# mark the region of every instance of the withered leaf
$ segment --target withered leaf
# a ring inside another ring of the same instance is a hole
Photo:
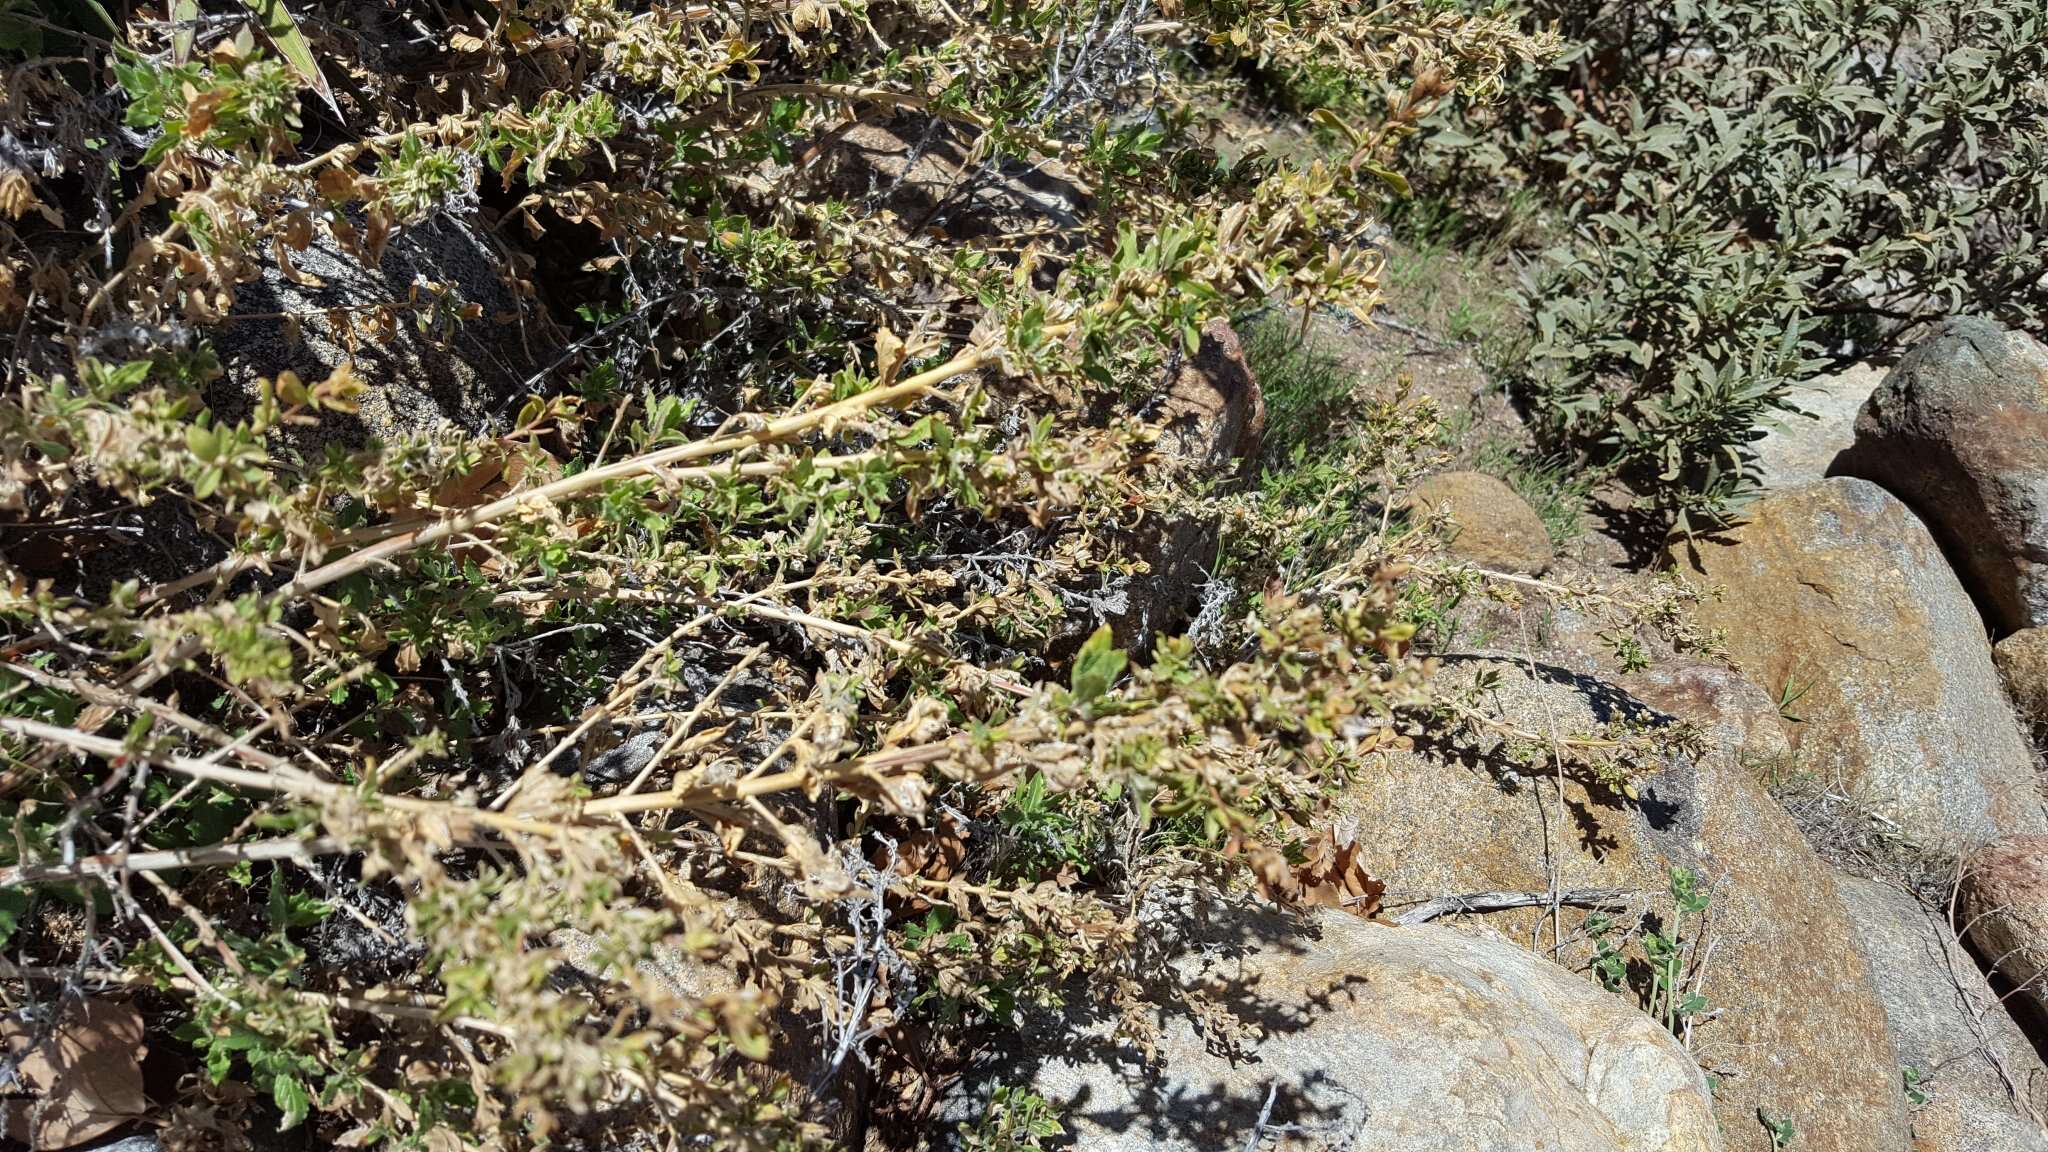
[[[1305,861],[1294,870],[1303,887],[1303,903],[1340,908],[1369,919],[1377,913],[1385,891],[1384,884],[1369,874],[1359,860],[1355,825],[1347,825],[1334,829],[1324,827],[1311,843]]]
[[[291,259],[287,241],[281,237],[274,237],[272,247],[274,261],[280,273],[288,280],[298,285],[317,288],[323,286],[324,282],[317,277],[298,268]]]
[[[321,196],[330,202],[342,203],[358,196],[358,184],[355,172],[343,167],[336,166],[323,169],[316,179],[316,187]]]
[[[887,326],[878,326],[875,336],[876,375],[880,386],[887,386],[893,383],[906,359],[906,345]]]
[[[70,1148],[94,1139],[146,1113],[148,1106],[139,1059],[144,1053],[142,1017],[127,1003],[93,999],[65,1005],[52,1035],[21,1055],[14,1091],[30,1097],[6,1102],[4,1137],[26,1143],[37,1152]],[[11,1055],[20,1052],[34,1040],[35,1026],[10,1017],[0,1021],[0,1041]]]
[[[1226,854],[1245,857],[1260,895],[1274,902],[1290,906],[1339,908],[1367,918],[1376,915],[1386,890],[1383,883],[1369,874],[1358,857],[1355,826],[1347,824],[1336,829],[1325,827],[1305,846],[1297,863],[1268,845],[1233,838]]]

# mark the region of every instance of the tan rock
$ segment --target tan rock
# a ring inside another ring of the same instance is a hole
[[[1903,890],[1875,881],[1839,875],[1835,881],[1855,930],[1856,943],[1873,970],[1904,1077],[1910,1077],[1916,1100],[1909,1115],[1919,1152],[2048,1152],[2048,1134],[2040,1118],[2048,1112],[2048,1069],[1998,999],[1940,911],[1928,908]]]
[[[2021,629],[1999,641],[1993,648],[1994,659],[2011,701],[2021,720],[2037,731],[2048,730],[2048,627]]]
[[[1544,662],[1617,687],[1650,706],[1710,728],[1717,743],[1763,773],[1779,770],[1790,753],[1789,738],[1777,704],[1732,666],[1676,648],[1655,627],[1629,626],[1614,615],[1571,606],[1534,593],[1524,598],[1467,597],[1452,610],[1446,633],[1479,644],[1527,643]],[[1589,569],[1577,560],[1565,560],[1565,574],[1553,571],[1551,578],[1619,602],[1657,597],[1660,576],[1602,568]],[[1617,638],[1625,638],[1649,665],[1640,667],[1617,651]]]
[[[2044,1008],[2048,1008],[2048,836],[2018,836],[1999,841],[1978,851],[1967,861],[1958,893],[1958,910],[1966,939],[1982,958]]]
[[[1741,761],[1756,767],[1774,767],[1791,753],[1791,744],[1778,707],[1764,692],[1731,667],[1659,645],[1648,667],[1630,670],[1617,657],[1600,621],[1572,608],[1549,608],[1542,626],[1543,659],[1594,679],[1611,683],[1651,707],[1708,728],[1717,746],[1733,751]],[[1523,609],[1502,605],[1496,620]],[[1515,634],[1497,625],[1497,634]]]
[[[1345,799],[1359,823],[1366,868],[1385,882],[1391,915],[1440,895],[1487,891],[1542,892],[1549,888],[1548,860],[1562,889],[1619,888],[1635,893],[1635,908],[1668,916],[1667,877],[1673,865],[1695,869],[1712,898],[1702,941],[1714,948],[1701,989],[1714,1016],[1694,1028],[1693,1052],[1718,1081],[1714,1101],[1728,1147],[1745,1152],[1770,1152],[1769,1139],[1755,1118],[1759,1106],[1796,1124],[1804,1152],[1903,1152],[1908,1142],[1903,1100],[1881,1004],[1828,875],[1798,831],[1725,741],[1749,738],[1738,708],[1705,757],[1672,761],[1641,783],[1639,803],[1567,778],[1560,794],[1553,778],[1507,774],[1484,754],[1447,764],[1442,757],[1395,753],[1361,776]],[[1612,683],[1518,658],[1487,656],[1449,661],[1445,677],[1497,675],[1499,684],[1485,697],[1510,723],[1535,732],[1591,733],[1605,720],[1670,721]],[[1555,933],[1545,908],[1489,915],[1485,922],[1548,953]],[[1560,960],[1578,968],[1591,962],[1583,910],[1564,908],[1555,921],[1567,937]],[[1668,697],[1714,730],[1719,724],[1706,711],[1718,693],[1680,682]],[[1755,739],[1768,743],[1770,729],[1757,726]]]
[[[1458,471],[1430,476],[1415,487],[1407,500],[1410,507],[1420,512],[1447,511],[1457,528],[1448,545],[1453,554],[1483,567],[1537,575],[1548,568],[1554,556],[1547,527],[1523,498],[1503,481],[1480,472]]]
[[[1160,1010],[1157,1052],[1149,1062],[1114,1036],[1116,1017],[1075,1008],[1053,1019],[1026,1048],[1002,1051],[969,1073],[932,1133],[937,1147],[957,1147],[956,1125],[979,1118],[995,1085],[1025,1086],[1050,1102],[1072,1146],[1099,1152],[1191,1152],[1243,1147],[1265,1117],[1266,1152],[1524,1152],[1714,1152],[1722,1147],[1703,1075],[1670,1035],[1627,1003],[1493,933],[1466,934],[1439,927],[1396,928],[1330,910],[1305,922],[1271,911],[1198,906],[1178,918],[1192,936],[1161,964],[1163,977],[1211,1005],[1198,1022],[1182,1000]]]
[[[1866,803],[1925,848],[1960,851],[1998,835],[2048,831],[2029,748],[1999,685],[1982,622],[1930,534],[1903,504],[1867,481],[1840,478],[1767,497],[1751,506],[1747,521],[1721,538],[1699,541],[1677,558],[1686,577],[1725,590],[1722,599],[1700,606],[1700,622],[1727,630],[1729,655],[1736,667],[1774,699],[1784,695],[1803,723],[1789,725],[1799,767]]]
[[[1733,751],[1744,765],[1762,769],[1774,768],[1791,753],[1791,744],[1778,707],[1736,671],[1721,665],[1696,660],[1677,659],[1661,662],[1641,671],[1613,676],[1616,683],[1639,699],[1664,712],[1705,725],[1718,746]]]

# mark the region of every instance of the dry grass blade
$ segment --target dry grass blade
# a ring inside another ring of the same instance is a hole
[[[302,82],[314,91],[337,117],[341,114],[329,85],[319,66],[319,60],[297,22],[282,0],[242,0],[257,19],[264,35],[289,63]]]

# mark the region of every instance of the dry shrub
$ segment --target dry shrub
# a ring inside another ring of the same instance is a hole
[[[1314,580],[1302,568],[1207,652],[1172,638],[1134,664],[1095,629],[1096,591],[1142,564],[1123,549],[1135,517],[1166,514],[1144,426],[1129,415],[1207,319],[1248,301],[1370,310],[1380,257],[1361,242],[1390,140],[1448,91],[1489,91],[1506,61],[1548,50],[1499,19],[1462,19],[1432,4],[909,2],[639,6],[581,0],[492,6],[127,10],[97,29],[58,4],[0,15],[22,62],[5,88],[0,321],[18,336],[0,412],[0,788],[15,831],[0,884],[22,1017],[55,1025],[54,1000],[83,992],[142,1003],[177,1091],[166,1112],[171,1147],[241,1147],[251,1127],[305,1128],[319,1144],[512,1148],[564,1142],[775,1148],[847,1138],[885,1101],[908,1124],[967,1045],[1085,965],[1098,995],[1132,995],[1136,895],[1160,877],[1246,873],[1279,898],[1358,901],[1372,889],[1309,831],[1332,787],[1429,711],[1426,663],[1414,652],[1417,534],[1380,529]],[[486,236],[528,334],[563,330],[497,416],[366,430],[356,416],[395,385],[366,366],[394,340],[510,339],[510,322],[435,277],[312,315],[249,316],[251,285],[315,287],[314,252],[366,268],[443,224]],[[1330,161],[1219,160],[1187,86],[1249,55],[1338,67],[1386,94],[1387,120]],[[949,161],[943,195],[981,228],[904,217],[890,180],[834,184],[838,142],[883,120]],[[316,379],[252,371],[238,326],[271,321],[287,344],[315,321],[357,354]],[[1086,213],[996,219],[981,193],[1029,176],[1075,189]],[[1359,434],[1396,460],[1422,423],[1390,410]],[[1270,510],[1230,508],[1270,539]]]

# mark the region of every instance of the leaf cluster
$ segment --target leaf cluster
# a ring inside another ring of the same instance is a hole
[[[1737,0],[1650,4],[1623,1],[1597,5],[1529,4],[1524,18],[1557,25],[1570,47],[1547,65],[1521,69],[1498,104],[1440,113],[1424,139],[1438,179],[1459,198],[1482,201],[1523,185],[1549,189],[1558,233],[1531,261],[1522,290],[1533,342],[1513,371],[1551,441],[1624,478],[1680,531],[1703,530],[1729,517],[1755,485],[1751,444],[1776,422],[1799,419],[1798,387],[1828,365],[1894,350],[1942,315],[1973,311],[2036,326],[2048,307],[2043,221],[2048,218],[2048,105],[2036,78],[2048,59],[2048,14],[1994,0],[1899,0],[1785,4]]]

